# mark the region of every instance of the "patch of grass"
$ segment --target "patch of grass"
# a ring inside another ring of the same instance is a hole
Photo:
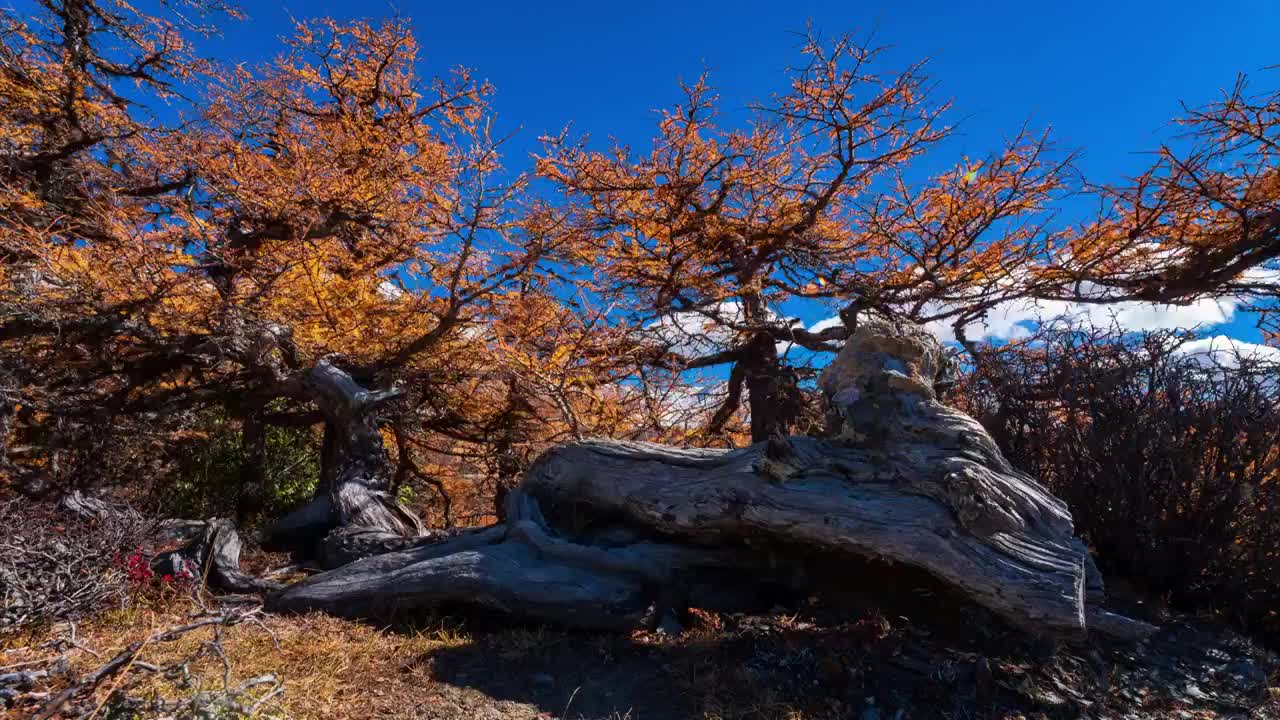
[[[376,716],[399,716],[422,700],[424,688],[431,684],[428,664],[420,660],[434,651],[470,644],[470,636],[446,625],[410,634],[387,632],[374,627],[319,614],[295,616],[263,616],[261,620],[224,629],[222,643],[230,670],[227,676],[233,684],[268,673],[283,678],[285,691],[278,699],[275,714],[291,718],[366,718]],[[103,612],[77,629],[77,644],[94,651],[98,657],[84,651],[71,653],[72,675],[92,670],[121,649],[160,628],[188,622],[199,609],[189,598],[147,599]],[[208,632],[195,632],[171,642],[148,647],[139,659],[160,666],[192,654],[210,637]],[[216,658],[204,656],[190,666],[190,687],[207,688],[223,681],[224,665]],[[173,687],[160,678],[146,680],[140,689],[142,693],[173,694]],[[62,629],[54,627],[47,638],[28,638],[32,647],[54,640]]]
[[[413,642],[421,644],[423,652],[442,648],[455,648],[471,644],[473,640],[470,634],[465,632],[461,623],[453,622],[448,619],[437,619],[434,624],[424,627],[414,628],[409,634]]]
[[[135,693],[192,694],[268,674],[282,678],[284,690],[260,716],[296,718],[417,718],[423,720],[467,720],[484,717],[511,720],[636,720],[655,717],[676,720],[830,720],[861,717],[872,703],[886,720],[905,708],[909,717],[1068,719],[1082,709],[1070,702],[1051,708],[1040,690],[1084,698],[1117,716],[1158,719],[1177,707],[1214,717],[1204,704],[1192,706],[1180,696],[1189,681],[1219,694],[1224,689],[1211,681],[1222,662],[1172,639],[1136,654],[1132,646],[1099,646],[1109,675],[1097,678],[1094,663],[1064,648],[1047,662],[1014,635],[998,634],[979,650],[957,649],[901,619],[891,623],[875,612],[840,624],[821,624],[801,615],[711,617],[699,630],[674,638],[660,634],[592,635],[536,626],[490,630],[481,620],[472,629],[451,618],[421,619],[415,627],[382,627],[321,615],[269,616],[222,629],[224,657],[209,653],[191,662],[187,688],[149,675]],[[72,677],[95,668],[127,645],[164,628],[189,622],[201,607],[191,598],[163,595],[136,597],[131,605],[107,610],[79,626],[75,642],[96,652],[70,651]],[[1277,676],[1269,656],[1243,646],[1239,654],[1270,674],[1267,685],[1230,700],[1250,717],[1280,717],[1280,690],[1268,690]],[[68,651],[44,644],[67,633],[55,625],[44,638],[28,634],[0,646],[0,667],[20,666]],[[160,666],[194,655],[214,632],[208,628],[146,647],[137,660]],[[995,676],[994,699],[977,703],[972,669],[980,657],[988,657]],[[1157,669],[1176,666],[1188,669],[1164,690]],[[1138,702],[1118,691],[1145,686],[1152,690]],[[89,706],[107,700],[109,680]],[[1216,636],[1208,636],[1217,648],[1235,646]]]

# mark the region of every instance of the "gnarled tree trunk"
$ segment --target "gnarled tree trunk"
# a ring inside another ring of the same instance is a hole
[[[1011,623],[1037,634],[1080,640],[1089,628],[1137,638],[1152,629],[1101,610],[1102,581],[1074,531],[1067,507],[1029,477],[1011,467],[978,422],[936,400],[933,387],[943,358],[938,342],[914,325],[875,318],[861,323],[820,381],[841,421],[831,437],[775,437],[740,450],[701,450],[605,440],[582,441],[553,449],[539,459],[508,498],[507,522],[444,542],[363,559],[281,590],[268,600],[278,610],[319,610],[360,616],[468,603],[527,617],[581,627],[624,629],[658,621],[687,603],[768,582],[806,582],[786,575],[787,559],[803,554],[860,555],[920,568]]]
[[[357,558],[411,544],[418,538],[429,535],[419,519],[391,496],[388,460],[376,414],[380,405],[400,395],[397,390],[370,391],[362,387],[347,373],[327,360],[321,360],[307,375],[303,384],[307,395],[315,401],[326,421],[320,482],[315,496],[309,503],[277,521],[267,531],[264,544],[272,549],[288,549],[316,556],[323,566],[336,567]]]

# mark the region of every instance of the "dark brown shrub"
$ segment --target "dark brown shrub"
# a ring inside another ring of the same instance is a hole
[[[130,589],[126,559],[147,537],[149,525],[142,517],[127,508],[108,505],[97,500],[81,508],[81,514],[52,503],[17,498],[0,502],[0,518],[4,519],[0,532],[0,636],[64,620],[73,620],[93,614],[124,598]]]
[[[1038,478],[1071,505],[1078,531],[1095,552],[1100,566],[1111,578],[1123,578],[1185,606],[1212,610],[1273,637],[1280,637],[1280,620],[1272,610],[1280,607],[1280,367],[1255,355],[1187,353],[1188,336],[1166,333],[1126,336],[1113,331],[1062,328],[1045,332],[1034,342],[982,352],[971,374],[961,384],[955,401],[980,419],[1015,464]]]

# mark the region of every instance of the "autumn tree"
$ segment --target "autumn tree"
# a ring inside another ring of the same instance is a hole
[[[301,22],[276,59],[256,67],[196,60],[189,36],[199,28],[88,0],[48,4],[41,19],[6,18],[5,128],[13,151],[6,172],[2,345],[6,361],[5,474],[29,489],[45,480],[102,483],[85,469],[107,466],[127,483],[161,473],[167,444],[212,432],[210,410],[229,418],[240,442],[236,515],[246,521],[259,509],[270,427],[319,428],[320,468],[315,502],[282,523],[276,535],[283,543],[328,519],[416,534],[420,524],[390,498],[410,484],[433,494],[435,523],[477,522],[494,507],[483,495],[514,483],[536,453],[557,442],[591,434],[659,438],[691,410],[668,381],[629,382],[638,345],[586,297],[572,295],[571,265],[583,256],[579,235],[564,231],[563,214],[528,193],[526,177],[504,170],[486,86],[461,68],[436,79],[418,75],[418,47],[407,23]],[[342,517],[341,505],[373,507],[375,517]],[[136,49],[136,59],[116,57],[121,46]]]
[[[6,145],[1,338],[8,368],[6,429],[30,457],[5,465],[11,474],[49,475],[64,448],[79,447],[110,423],[177,426],[191,409],[217,405],[241,420],[249,465],[257,462],[262,428],[272,423],[326,427],[317,500],[339,524],[376,525],[413,535],[419,523],[389,500],[379,407],[409,392],[415,410],[447,403],[489,357],[468,335],[487,321],[494,302],[554,255],[564,238],[550,236],[534,211],[522,212],[523,178],[498,179],[500,141],[492,136],[486,86],[459,69],[444,78],[422,79],[417,73],[417,46],[406,23],[302,23],[279,57],[263,66],[223,68],[195,60],[181,27],[121,6],[74,0],[47,4],[39,18],[6,16],[4,94]],[[162,124],[140,104],[156,95],[172,98],[184,116]],[[429,428],[458,421],[445,412],[417,422]],[[121,82],[138,83],[152,95],[118,89]]]
[[[107,389],[81,377],[81,371],[117,363],[105,341],[112,338],[131,345],[142,332],[134,312],[167,293],[178,277],[154,270],[167,249],[157,244],[144,253],[135,232],[157,219],[153,202],[189,187],[192,178],[152,162],[146,149],[165,143],[167,130],[143,118],[139,102],[174,98],[175,87],[200,70],[183,33],[169,21],[138,15],[122,5],[91,2],[41,3],[41,15],[26,19],[5,11],[0,46],[0,121],[4,158],[0,171],[0,304],[4,319],[0,335],[5,357],[4,452],[0,456],[7,474],[33,481],[46,474],[59,475],[82,445],[95,446],[85,432],[71,432],[72,403],[85,411],[106,399]],[[128,288],[128,294],[112,293],[112,286]],[[84,264],[101,261],[90,273]],[[80,279],[93,275],[92,282],[81,286]]]
[[[1176,124],[1183,131],[1179,137],[1157,149],[1149,169],[1129,180],[1093,184],[1089,189],[1099,205],[1096,218],[1071,231],[1065,251],[1035,266],[1041,282],[1035,293],[1041,297],[1085,303],[1110,303],[1127,299],[1180,305],[1213,295],[1242,297],[1247,307],[1259,311],[1259,322],[1274,340],[1277,332],[1277,300],[1280,288],[1280,90],[1255,92],[1242,74],[1218,101],[1199,107],[1188,107]]]
[[[592,238],[602,294],[631,310],[633,326],[649,329],[652,366],[686,369],[728,365],[728,393],[709,430],[720,433],[746,393],[753,441],[789,429],[799,411],[795,373],[778,355],[791,343],[811,351],[832,352],[847,330],[842,325],[810,333],[780,309],[789,299],[856,300],[860,306],[892,311],[922,321],[943,319],[992,305],[1017,293],[1011,269],[1049,250],[1057,236],[1045,229],[1049,201],[1063,186],[1067,157],[1053,157],[1045,137],[1022,132],[989,157],[965,161],[921,184],[906,180],[912,162],[940,144],[952,130],[942,118],[949,105],[933,101],[923,63],[889,75],[880,72],[882,49],[861,46],[847,35],[828,42],[813,32],[804,39],[803,64],[788,73],[788,91],[750,107],[750,119],[741,129],[722,126],[706,76],[684,88],[684,102],[663,114],[652,150],[642,154],[620,145],[604,152],[561,138],[553,139],[538,169],[561,187],[574,230]],[[691,348],[674,337],[687,325],[705,326],[716,347]]]
[[[504,172],[486,85],[462,70],[430,80],[418,75],[418,47],[406,23],[301,22],[276,59],[255,67],[199,62],[178,25],[104,0],[48,0],[35,20],[7,16],[0,107],[6,121],[0,347],[7,373],[4,432],[34,448],[8,474],[58,476],[58,453],[109,427],[99,447],[126,441],[121,430],[191,430],[194,413],[216,407],[240,421],[244,483],[255,483],[266,426],[322,427],[315,498],[270,525],[270,543],[319,551],[322,563],[343,567],[272,596],[271,608],[373,614],[408,597],[406,606],[461,602],[589,627],[619,629],[679,614],[694,594],[724,590],[731,605],[755,596],[763,582],[808,587],[813,576],[783,574],[810,550],[883,557],[921,567],[1021,627],[1079,640],[1090,622],[1133,637],[1150,631],[1097,607],[1101,582],[1063,504],[1012,467],[977,422],[940,402],[934,390],[945,356],[936,339],[909,321],[961,318],[1022,294],[1041,276],[1020,270],[1050,256],[1065,236],[1048,228],[1049,203],[1064,186],[1068,157],[1056,157],[1044,136],[1021,131],[999,150],[918,182],[913,163],[949,135],[921,66],[882,76],[878,50],[810,35],[787,91],[754,107],[744,129],[722,127],[706,80],[687,86],[685,103],[663,116],[651,153],[551,140],[535,171],[558,187],[558,198],[535,198],[528,176]],[[473,467],[510,486],[495,525],[418,547],[427,528],[392,492],[415,477],[442,495],[444,524],[457,521],[445,475]],[[753,446],[739,450],[676,449],[637,440],[682,440],[703,409],[682,384],[690,371],[728,365],[726,398],[704,421],[722,436],[748,400]],[[780,358],[779,343],[840,353],[819,382],[838,419],[830,437],[785,436],[798,417],[800,372]],[[809,333],[782,313],[787,300],[856,300],[844,326]],[[691,316],[711,325],[714,348],[692,353],[663,333]],[[218,562],[238,554],[224,521],[206,523],[204,536]],[[241,587],[263,588],[231,566],[216,573]],[[150,96],[173,99],[173,111],[147,115]]]
[[[448,417],[446,422],[426,423],[427,432],[405,432],[408,465],[419,475],[441,479],[454,478],[451,494],[462,497],[479,493],[492,499],[493,514],[502,517],[505,491],[515,486],[538,454],[560,443],[596,436],[684,442],[683,432],[698,429],[705,420],[705,405],[691,402],[677,378],[635,377],[642,349],[624,327],[612,322],[608,308],[598,308],[584,293],[558,297],[528,286],[494,299],[489,325],[473,329],[472,342],[484,349],[483,360],[445,403],[429,413],[409,414],[404,418]],[[479,509],[472,499],[471,513]]]

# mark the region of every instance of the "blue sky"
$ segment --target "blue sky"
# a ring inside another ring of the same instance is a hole
[[[891,61],[905,62],[928,57],[941,96],[954,98],[968,139],[978,152],[1029,117],[1036,124],[1052,124],[1062,144],[1086,148],[1085,170],[1107,176],[1140,166],[1132,152],[1153,146],[1182,99],[1195,104],[1210,99],[1242,70],[1254,74],[1280,62],[1274,39],[1280,28],[1280,4],[1272,0],[1241,0],[1219,9],[1204,0],[1044,2],[941,2],[936,0],[815,2],[513,2],[505,0],[465,3],[250,0],[242,4],[251,19],[230,27],[223,38],[207,45],[211,54],[236,59],[267,58],[279,47],[276,38],[288,32],[290,16],[379,17],[398,13],[410,19],[423,46],[427,72],[462,63],[497,85],[497,108],[510,127],[524,126],[522,149],[534,149],[536,137],[573,121],[576,130],[641,144],[651,136],[654,109],[676,100],[676,82],[709,68],[727,106],[739,105],[780,88],[782,70],[797,59],[795,33],[810,21],[825,33],[852,31],[893,47]]]
[[[810,23],[825,33],[853,32],[892,47],[887,60],[897,66],[928,57],[939,96],[954,99],[962,133],[934,159],[940,169],[964,153],[980,155],[1027,120],[1035,127],[1050,126],[1061,147],[1081,149],[1080,168],[1093,180],[1119,179],[1144,167],[1141,151],[1152,149],[1174,131],[1169,125],[1183,101],[1195,105],[1211,100],[1241,72],[1249,72],[1257,86],[1273,86],[1280,71],[1265,69],[1280,62],[1273,38],[1280,29],[1280,1],[1242,0],[1225,5],[1189,0],[1096,2],[880,0],[796,2],[514,2],[505,0],[465,3],[251,0],[242,5],[250,18],[205,45],[208,55],[240,60],[266,59],[280,48],[276,39],[289,31],[291,17],[408,17],[423,46],[424,73],[464,64],[495,85],[500,126],[520,132],[509,147],[508,165],[522,167],[541,134],[556,132],[572,121],[574,132],[644,146],[652,136],[656,110],[678,99],[677,81],[709,69],[727,111],[782,88],[782,71],[798,58],[795,33]],[[1250,316],[1238,315],[1208,332],[1257,339]],[[1204,314],[1181,312],[1177,318],[1214,318],[1212,310]]]
[[[1280,30],[1280,0],[1237,0],[1229,5],[1190,0],[1096,2],[886,0],[787,2],[748,0],[705,2],[520,2],[500,0],[481,2],[247,0],[241,4],[249,19],[227,25],[223,36],[201,42],[202,54],[237,62],[266,60],[280,50],[279,37],[290,33],[292,17],[376,18],[397,15],[409,18],[422,44],[423,73],[432,75],[463,64],[494,84],[500,129],[520,131],[508,148],[508,166],[523,169],[541,134],[557,132],[569,123],[602,144],[610,137],[644,148],[652,137],[656,110],[679,99],[677,82],[709,69],[727,111],[782,89],[784,68],[798,59],[796,33],[810,23],[828,35],[848,31],[892,48],[887,57],[890,70],[927,57],[939,97],[953,99],[962,132],[923,163],[925,172],[951,165],[963,154],[982,155],[1027,120],[1036,128],[1050,126],[1060,147],[1081,150],[1080,167],[1094,181],[1118,180],[1144,167],[1142,154],[1174,133],[1169,124],[1183,101],[1195,105],[1211,100],[1241,72],[1250,73],[1256,87],[1274,87],[1280,77],[1275,37]],[[1241,315],[1210,330],[1250,340],[1258,338],[1250,317]],[[806,324],[821,319],[822,310],[803,311]],[[10,0],[20,9],[31,0]]]

